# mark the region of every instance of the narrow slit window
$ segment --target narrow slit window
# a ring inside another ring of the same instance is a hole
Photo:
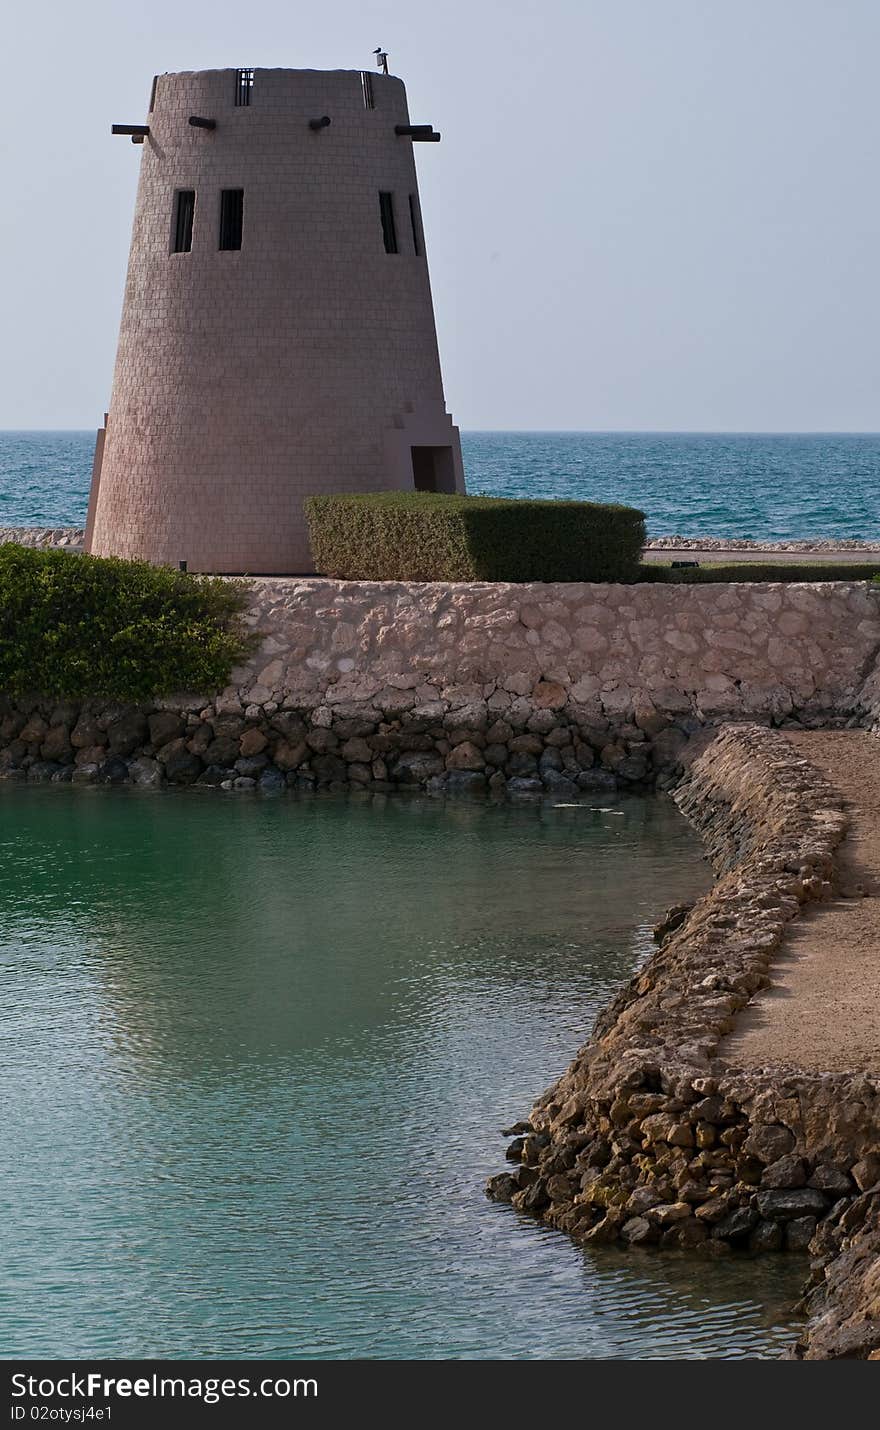
[[[175,196],[174,222],[173,229],[173,245],[172,252],[177,253],[189,253],[192,249],[193,225],[194,216],[195,190],[177,190]]]
[[[239,250],[242,245],[243,205],[243,189],[221,190],[219,250]]]
[[[154,76],[152,81],[149,104],[149,112],[152,113],[154,109],[155,105],[157,85],[158,76]]]
[[[392,192],[379,191],[380,214],[385,252],[396,255],[399,251],[394,211],[393,196]]]
[[[421,256],[422,248],[420,234],[420,228],[417,196],[411,193],[409,196],[409,211],[412,235],[413,249],[416,256]]]
[[[236,70],[235,107],[248,107],[251,103],[251,96],[254,84],[254,68]]]
[[[373,75],[369,72],[361,72],[362,87],[364,107],[367,109],[375,109],[375,102],[373,82]]]

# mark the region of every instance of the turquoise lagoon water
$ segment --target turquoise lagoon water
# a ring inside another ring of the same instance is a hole
[[[0,1197],[7,1267],[0,1302],[0,1354],[9,1357],[646,1359],[769,1356],[789,1339],[802,1267],[785,1257],[715,1262],[598,1248],[590,1253],[483,1197],[484,1176],[503,1167],[501,1128],[519,1116],[573,1055],[595,1013],[650,947],[650,925],[660,909],[707,886],[699,843],[669,803],[634,798],[606,807],[499,806],[358,798],[285,800],[5,785],[0,788],[0,1096],[3,1148]]]
[[[763,540],[817,537],[880,540],[880,436],[869,434],[726,435],[711,434],[469,432],[461,435],[469,490],[494,495],[621,501],[645,510],[650,535],[722,536]],[[0,432],[0,525],[80,525],[84,523],[94,443],[93,432]]]

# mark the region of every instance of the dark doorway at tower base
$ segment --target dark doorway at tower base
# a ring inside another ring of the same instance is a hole
[[[453,455],[451,447],[414,446],[411,448],[414,485],[416,491],[451,493],[456,491]]]

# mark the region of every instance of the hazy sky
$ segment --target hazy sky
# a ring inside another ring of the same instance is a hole
[[[152,0],[144,7],[112,0],[6,5],[1,23],[0,154],[4,195],[0,213],[0,427],[95,427],[109,396],[140,150],[108,133],[111,121],[144,122],[153,72],[247,65],[363,69],[380,43],[407,84],[413,121],[436,124],[444,142],[416,150],[448,403],[464,428],[880,430],[880,186],[877,179],[880,6],[876,0],[442,0],[338,0],[318,5],[284,0]]]

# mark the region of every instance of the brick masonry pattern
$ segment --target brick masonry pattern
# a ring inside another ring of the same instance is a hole
[[[92,551],[225,572],[294,572],[312,569],[301,508],[303,497],[319,491],[365,490],[404,485],[412,475],[388,462],[388,437],[407,428],[410,442],[453,446],[460,473],[458,437],[445,408],[426,258],[415,252],[407,204],[418,188],[411,140],[394,135],[394,125],[409,123],[404,85],[394,77],[374,76],[375,109],[364,107],[360,72],[257,70],[250,106],[234,105],[235,70],[159,75],[143,155],[103,462],[94,486],[88,543]],[[220,195],[224,188],[245,190],[242,250],[218,251]],[[192,252],[171,253],[175,191],[196,191]],[[378,191],[394,193],[400,253],[384,252]],[[213,132],[188,125],[190,114],[217,120]],[[333,122],[316,134],[307,121],[326,114]]]

